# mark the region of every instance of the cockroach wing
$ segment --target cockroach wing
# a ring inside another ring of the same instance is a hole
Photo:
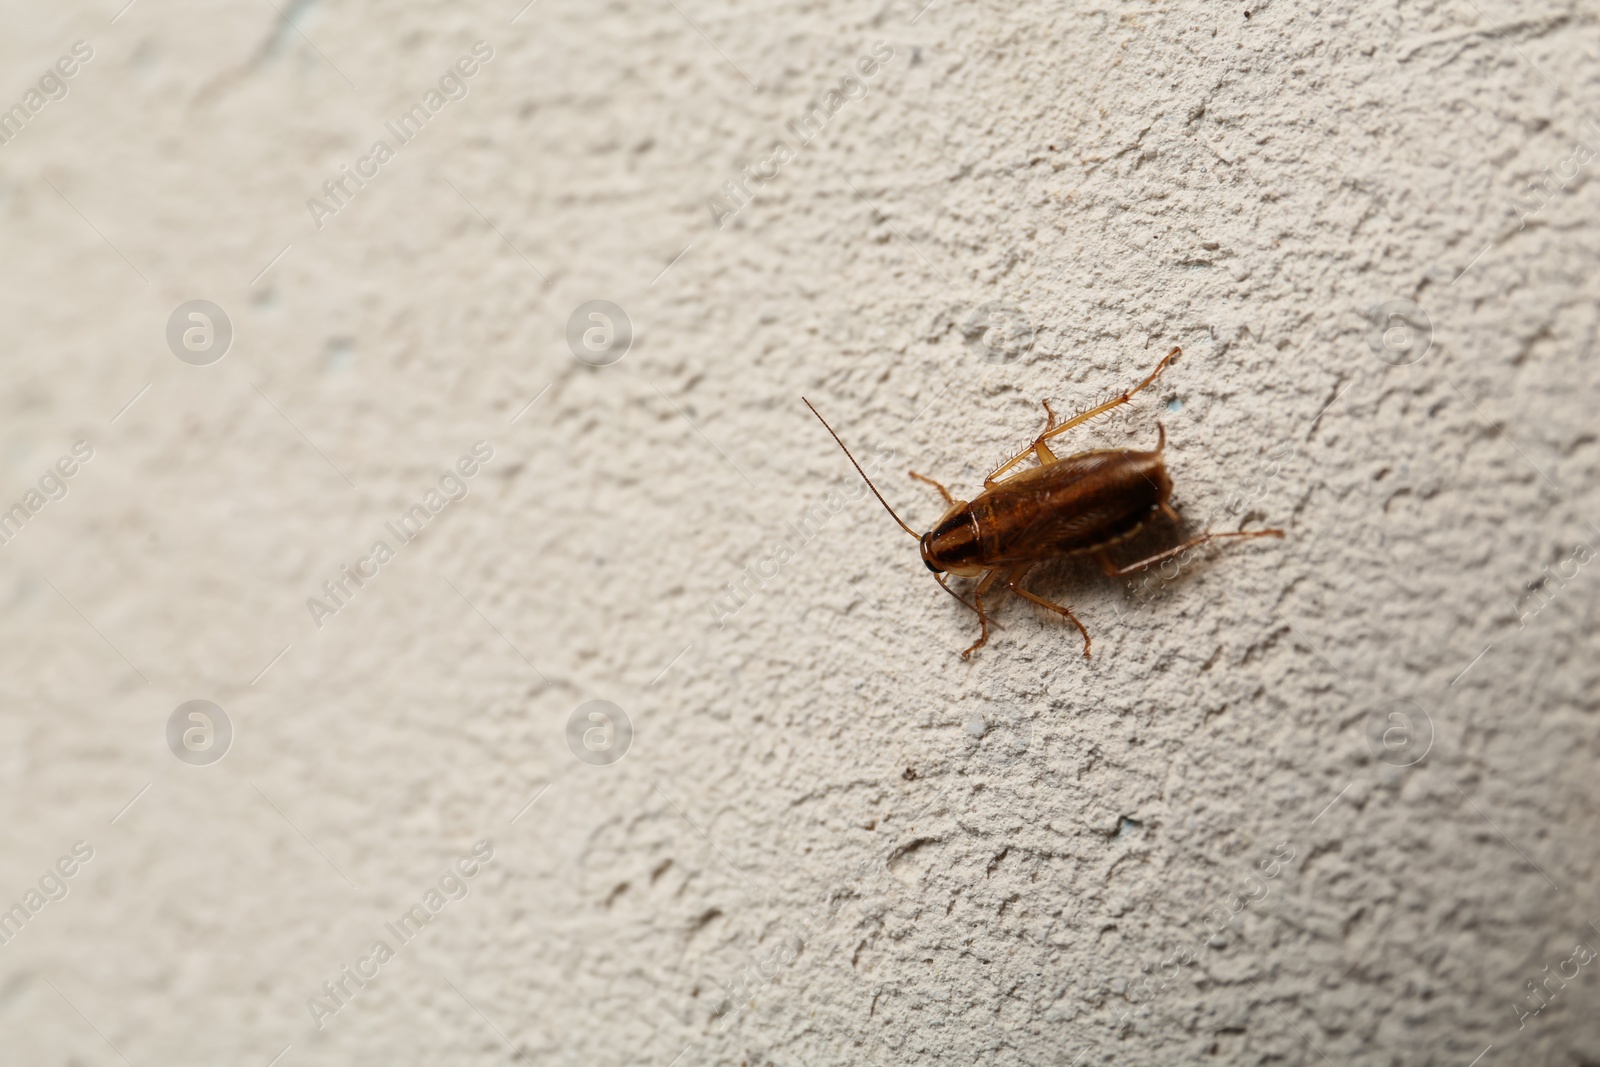
[[[993,563],[1030,561],[1092,550],[1118,541],[1134,533],[1170,495],[1171,485],[1159,452],[1103,450],[1062,457],[1053,463],[1026,471],[1000,483],[971,503],[987,558]]]

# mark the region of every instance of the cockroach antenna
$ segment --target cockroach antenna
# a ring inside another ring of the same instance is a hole
[[[920,544],[924,538],[911,529],[887,503],[867,476],[843,442],[806,398],[802,397],[803,401],[839,445],[874,495],[897,523]],[[983,617],[980,609],[963,597],[948,585],[942,574],[936,572],[934,576],[941,588],[964,606]]]
[[[915,540],[920,542],[923,538],[904,522],[881,495],[844,443],[810,402],[802,396],[802,400],[823,425],[846,455],[849,460],[864,480],[870,489],[897,524]]]

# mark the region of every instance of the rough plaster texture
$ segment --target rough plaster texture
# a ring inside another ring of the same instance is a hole
[[[5,711],[0,721],[0,902],[10,905],[80,839],[95,854],[0,952],[0,1061],[22,1064],[607,1064],[1457,1064],[1600,1063],[1600,983],[1574,946],[1599,948],[1595,571],[1573,554],[1596,540],[1597,183],[1574,146],[1600,151],[1596,7],[1576,2],[907,4],[507,3],[203,3],[112,2],[4,8],[2,104],[82,38],[95,56],[0,154],[4,339],[3,502],[9,508],[79,439],[95,457],[0,550]],[[1035,588],[1071,604],[1096,637],[1088,662],[1073,631],[1013,601],[990,647],[963,663],[973,619],[939,591],[798,400],[808,394],[879,469],[885,493],[919,527],[940,510],[911,467],[965,490],[1039,425],[1041,396],[1078,406],[1125,389],[1174,343],[1186,353],[1126,417],[1085,428],[1082,445],[1151,441],[1163,422],[1179,506],[1193,526],[1282,525],[1289,538],[1207,552],[1141,587],[1071,562],[1041,573]],[[319,629],[305,605],[480,438],[495,454],[455,502]],[[481,38],[494,58],[320,230],[305,204]],[[177,361],[162,336],[173,307],[197,297],[222,305],[237,333],[225,359],[202,368]],[[595,369],[567,351],[567,316],[597,297],[625,307],[637,336],[622,362]],[[637,733],[621,763],[579,764],[562,732],[574,707],[600,697],[627,709]],[[198,697],[223,706],[237,733],[221,763],[184,766],[163,739],[173,708]],[[1391,367],[1369,345],[1372,306],[1403,297],[1424,307],[1433,333],[1420,361]],[[386,930],[481,838],[495,858],[406,945]],[[883,41],[894,55],[804,146],[786,128]],[[397,955],[319,1030],[306,1002],[384,937]],[[1020,312],[1036,333],[1021,359],[993,364],[971,315],[991,301]],[[729,616],[729,589],[819,504],[829,521]],[[794,157],[720,228],[707,201],[783,140]]]

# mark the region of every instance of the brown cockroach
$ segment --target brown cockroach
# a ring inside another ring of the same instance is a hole
[[[1071,621],[1084,636],[1084,656],[1089,658],[1091,641],[1087,629],[1069,609],[1021,588],[1023,576],[1036,564],[1064,556],[1093,555],[1106,575],[1119,578],[1175,557],[1205,543],[1226,538],[1283,537],[1282,529],[1204,533],[1176,547],[1119,568],[1111,559],[1108,548],[1134,535],[1157,511],[1176,523],[1180,518],[1169,502],[1173,487],[1163,461],[1165,430],[1159,423],[1156,450],[1102,449],[1057,457],[1045,442],[1126,402],[1149,386],[1182,349],[1175,346],[1139,386],[1058,425],[1048,400],[1043,402],[1048,425],[1032,443],[1003,463],[985,479],[983,491],[972,501],[956,500],[942,484],[913,471],[909,476],[936,489],[950,508],[926,534],[918,535],[886,502],[838,436],[807,399],[801,398],[833,437],[893,519],[919,543],[922,559],[942,587],[980,617],[981,636],[961,654],[964,659],[987,643],[991,620],[984,608],[984,597],[998,585]],[[971,603],[948,586],[944,574],[978,579]],[[1032,453],[1040,464],[1000,479]]]

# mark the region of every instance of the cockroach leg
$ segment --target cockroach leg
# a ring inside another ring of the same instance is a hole
[[[1023,567],[1012,571],[1006,586],[1014,593],[1035,604],[1058,613],[1071,622],[1078,628],[1084,639],[1084,658],[1090,658],[1090,635],[1079,619],[1067,608],[1036,595],[1021,587],[1020,582],[1025,575],[1027,568]]]
[[[1047,398],[1040,401],[1047,414],[1047,426],[1030,446],[1014,456],[985,479],[985,488],[992,488],[997,478],[1012,466],[1019,462],[1031,453],[1035,454],[1043,467],[1055,463],[1057,459],[1052,450],[1043,443],[1045,437],[1057,425],[1057,418]]]
[[[1041,403],[1047,414],[1047,425],[1044,432],[1048,433],[1056,424],[1056,416],[1050,405],[1048,398],[1041,400]]]
[[[1175,523],[1181,523],[1181,518],[1177,511],[1166,501],[1162,501],[1159,506],[1159,510],[1171,521]]]
[[[983,608],[983,595],[1004,578],[1005,572],[999,568],[986,572],[974,591],[975,609],[979,615],[981,630],[979,639],[961,654],[963,659],[969,658],[971,654],[984,646],[988,640],[990,624],[990,620]]]
[[[913,479],[932,486],[942,497],[947,505],[954,506],[955,501],[947,489],[940,483],[911,470],[908,474]]]
[[[1032,447],[1042,467],[1058,462],[1056,456],[1043,442],[1044,438],[1056,424],[1057,418],[1047,398],[1040,402],[1047,413],[1047,424],[1040,437],[1036,439]]]
[[[1048,430],[1041,436],[1040,440],[1056,436],[1097,416],[1128,402],[1151,384],[1174,358],[1181,353],[1181,347],[1174,346],[1158,364],[1148,377],[1133,389],[1117,397],[1068,420],[1061,425]]]
[[[1043,443],[1048,439],[1059,435],[1087,421],[1128,402],[1151,384],[1174,358],[1181,353],[1181,347],[1174,346],[1158,364],[1149,376],[1133,389],[1076,416],[1059,425],[1051,425],[1030,445],[1001,465],[985,479],[985,489],[993,488],[999,477],[1031,454],[1040,454],[1041,463],[1045,463],[1043,456],[1048,454],[1055,457]],[[1047,404],[1046,409],[1053,424],[1054,416]]]
[[[1146,390],[1157,377],[1183,351],[1175,343],[1172,350],[1162,357],[1162,362],[1155,364],[1155,370],[1150,372],[1150,376],[1119,397],[1113,397],[1105,403],[1067,420],[1059,426],[1045,432],[1045,437],[1055,437],[1059,434],[1064,434],[1075,426],[1079,426],[1097,416],[1125,404]]]
[[[1192,539],[1180,545],[1129,565],[1106,572],[1113,577],[1121,577],[1172,558],[1208,542],[1228,538],[1248,539],[1269,536],[1283,538],[1284,531],[1276,529],[1214,533],[1207,533]]]
[[[1010,458],[987,476],[984,483],[985,489],[992,489],[997,483],[1000,476],[1031,454],[1043,448],[1043,454],[1051,456],[1051,463],[1056,459],[1047,447],[1043,446],[1041,437],[1020,452]]]
[[[1043,434],[1048,434],[1056,424],[1057,417],[1050,405],[1049,400],[1044,398],[1041,402],[1047,414],[1047,424],[1040,438],[1034,443],[1034,450],[1037,455],[1041,465],[1048,465],[1056,462],[1056,458],[1052,451],[1043,443]]]
[[[1103,573],[1108,577],[1120,577],[1119,569],[1105,548],[1099,548],[1092,553]]]

